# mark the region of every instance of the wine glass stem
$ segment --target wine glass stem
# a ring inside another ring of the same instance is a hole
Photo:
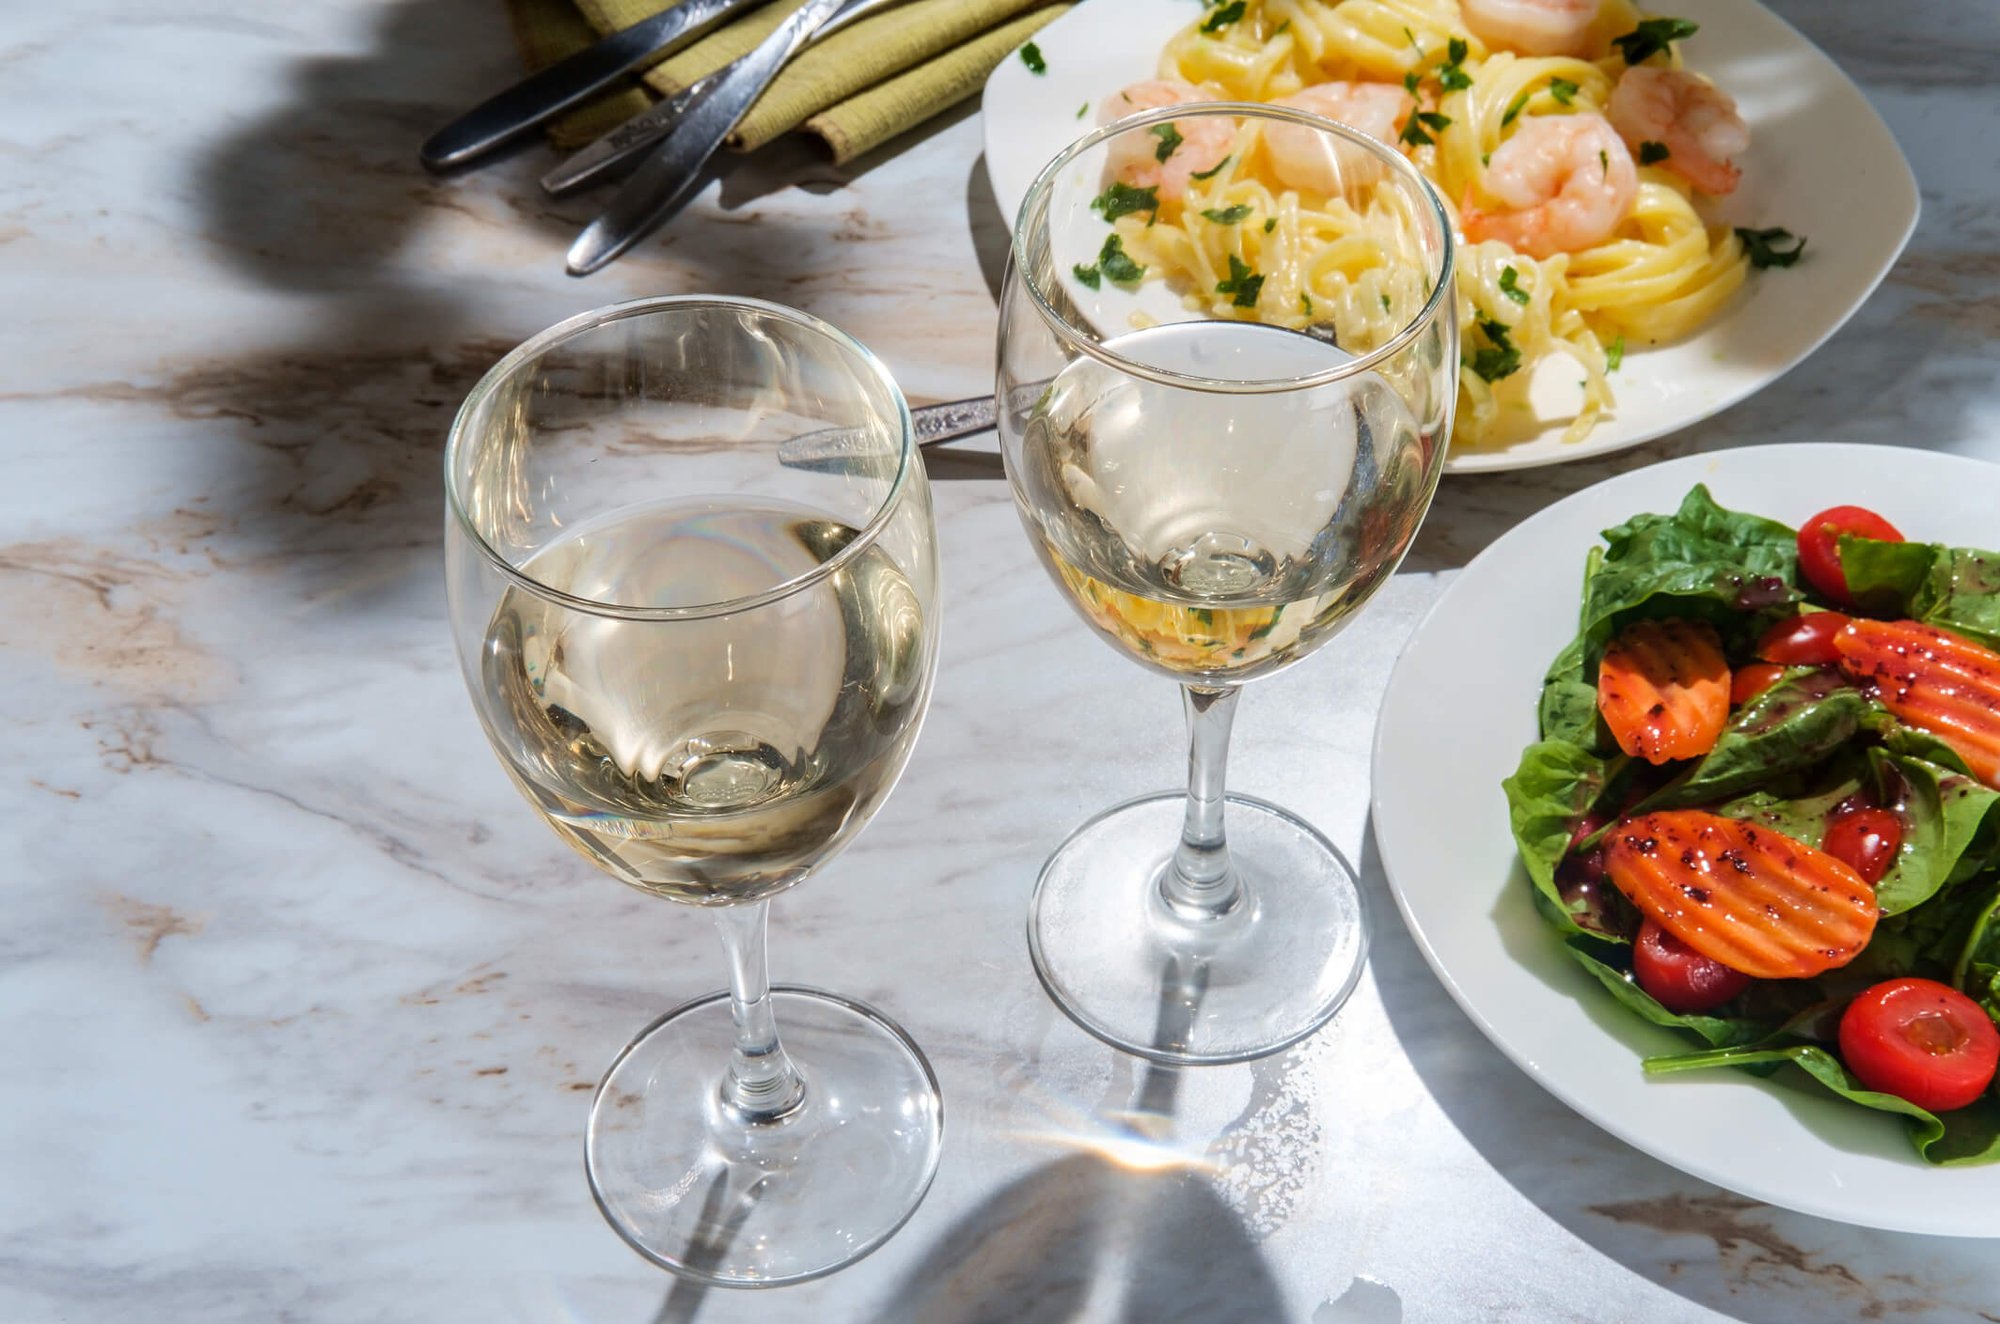
[[[1242,898],[1242,886],[1230,859],[1224,831],[1225,787],[1228,746],[1239,688],[1206,686],[1184,685],[1183,696],[1190,734],[1189,783],[1182,836],[1161,886],[1167,901],[1174,910],[1190,919],[1218,918],[1232,911]]]
[[[797,1108],[804,1099],[805,1085],[779,1040],[772,1004],[767,965],[768,901],[723,908],[716,912],[716,923],[729,958],[735,1041],[721,1091],[724,1108],[741,1123],[754,1124],[773,1121]]]

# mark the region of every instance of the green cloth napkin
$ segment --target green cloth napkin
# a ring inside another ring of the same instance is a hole
[[[1069,6],[1034,0],[910,0],[815,43],[791,62],[740,123],[728,144],[736,151],[750,151],[796,128],[825,141],[836,162],[846,162],[976,93],[996,66]],[[661,0],[508,0],[515,34],[531,67],[541,67],[667,7]],[[664,96],[747,53],[804,0],[774,0],[649,68],[642,77],[646,86]],[[572,148],[587,143],[646,108],[655,98],[633,87],[605,97],[559,120],[550,133],[557,147]]]

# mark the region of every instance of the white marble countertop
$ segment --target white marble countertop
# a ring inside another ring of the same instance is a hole
[[[1279,1058],[1182,1077],[1176,1133],[1215,1162],[1211,1181],[1105,1176],[1062,1142],[1134,1097],[1137,1065],[1082,1035],[1046,1002],[1025,958],[1023,906],[1042,855],[1087,812],[1180,774],[1178,699],[1087,636],[1036,567],[989,460],[935,457],[950,619],[935,706],[903,785],[856,847],[775,908],[774,971],[879,1002],[929,1050],[947,1097],[947,1156],[927,1204],[887,1248],[831,1280],[768,1293],[698,1292],[646,1266],[599,1220],[581,1176],[581,1129],[596,1074],[655,1012],[723,981],[710,925],[593,874],[522,806],[480,737],[449,649],[439,554],[441,440],[456,401],[504,347],[583,307],[646,293],[722,289],[813,310],[876,347],[919,402],[988,388],[1002,227],[981,174],[975,113],[840,172],[788,148],[742,163],[672,232],[586,284],[562,276],[560,252],[592,205],[541,200],[539,149],[482,174],[438,183],[414,166],[420,136],[516,70],[494,0],[354,0],[288,8],[230,0],[175,7],[87,0],[10,10],[0,30],[0,440],[0,642],[15,716],[1,732],[5,919],[0,938],[0,1321],[923,1321],[1713,1320],[2000,1319],[2000,1263],[1991,1244],[1866,1233],[1747,1202],[1658,1165],[1567,1111],[1499,1056],[1444,995],[1392,911],[1366,829],[1371,718],[1397,649],[1455,567],[1520,518],[1611,471],[1708,446],[1836,438],[2000,456],[2000,19],[1989,5],[1789,1],[1780,8],[1858,78],[1913,160],[1926,208],[1910,252],[1864,311],[1803,367],[1719,419],[1611,462],[1447,482],[1417,553],[1354,627],[1319,657],[1248,694],[1236,732],[1235,786],[1301,810],[1361,864],[1378,923],[1370,973],[1332,1027]]]

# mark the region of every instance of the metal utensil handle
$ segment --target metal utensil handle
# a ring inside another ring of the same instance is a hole
[[[566,256],[569,274],[580,276],[599,270],[660,224],[677,214],[705,183],[704,166],[805,40],[847,0],[811,0],[787,17],[758,47],[733,65],[707,94],[694,100],[680,124],[613,199],[609,207],[580,234]]]
[[[420,148],[420,160],[429,170],[440,171],[462,166],[579,103],[639,65],[683,47],[733,13],[759,0],[687,0],[621,31],[584,50],[517,83],[473,108],[432,135]]]
[[[997,423],[995,399],[991,394],[973,398],[924,406],[910,411],[918,446],[926,446],[960,438],[993,429]]]
[[[553,195],[560,195],[592,183],[675,130],[693,101],[706,94],[733,68],[733,64],[706,75],[643,112],[627,120],[563,160],[540,179],[541,188]],[[814,44],[861,19],[905,0],[849,0],[839,11],[807,36],[806,45]]]

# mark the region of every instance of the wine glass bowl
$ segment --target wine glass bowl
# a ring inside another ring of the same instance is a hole
[[[1409,547],[1438,483],[1459,382],[1449,221],[1430,188],[1397,151],[1301,110],[1212,102],[1147,111],[1088,134],[1044,170],[1023,201],[1002,298],[997,394],[1003,455],[1021,519],[1045,568],[1092,630],[1132,659],[1183,684],[1192,732],[1190,790],[1121,805],[1078,829],[1044,866],[1030,914],[1030,949],[1049,992],[1086,1029],[1130,1051],[1176,1063],[1244,1060],[1292,1043],[1329,1018],[1358,976],[1366,935],[1352,873],[1320,834],[1282,809],[1222,792],[1228,730],[1238,686],[1288,667],[1325,644],[1387,579]],[[1183,971],[1201,1004],[1181,1043],[1152,1043],[1163,968]],[[1201,170],[1174,175],[1177,154],[1205,144]]]
[[[718,1283],[771,1285],[828,1273],[880,1244],[914,1209],[934,1173],[943,1121],[934,1078],[910,1039],[878,1012],[827,993],[769,986],[764,954],[766,904],[836,854],[880,807],[908,759],[932,690],[939,627],[934,520],[904,401],[884,368],[857,343],[803,313],[742,299],[670,298],[613,306],[553,327],[507,356],[473,390],[455,422],[447,455],[447,578],[458,651],[477,714],[506,772],[559,836],[600,869],[651,894],[711,910],[730,956],[732,993],[693,1000],[660,1019],[619,1055],[595,1098],[587,1139],[587,1174],[606,1218],[641,1254],[684,1275]],[[785,464],[784,443],[831,427],[852,439],[845,462],[833,469]]]

